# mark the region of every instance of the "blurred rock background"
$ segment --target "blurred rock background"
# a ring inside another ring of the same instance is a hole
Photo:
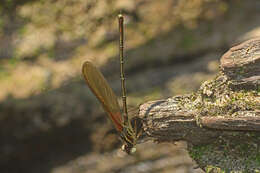
[[[203,172],[196,168],[196,164],[189,158],[185,148],[185,141],[174,144],[156,144],[149,142],[137,146],[138,151],[136,155],[126,156],[118,150],[120,143],[112,124],[106,117],[100,105],[84,83],[81,73],[81,66],[85,60],[90,60],[102,71],[116,93],[120,96],[119,66],[118,59],[118,34],[117,15],[121,10],[125,16],[126,26],[126,69],[128,100],[129,106],[135,108],[146,101],[170,97],[174,95],[189,93],[196,90],[200,85],[202,81],[212,78],[218,71],[219,57],[233,45],[250,38],[260,36],[260,0],[245,1],[241,0],[143,0],[58,0],[1,0],[0,5],[0,167],[1,173],[63,173],[146,172]]]

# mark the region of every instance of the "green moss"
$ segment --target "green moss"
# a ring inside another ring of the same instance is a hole
[[[258,165],[260,166],[260,153],[258,153],[255,158],[255,160],[256,160]]]
[[[209,150],[210,150],[210,145],[205,145],[207,146],[194,146],[190,152],[190,154],[189,152],[190,156],[195,160],[199,160],[203,158],[202,157],[205,153],[206,152]]]
[[[237,112],[254,110],[260,106],[259,102],[257,102],[256,98],[257,94],[255,91],[245,90],[241,90],[235,91],[230,87],[230,83],[224,78],[220,75],[214,80],[203,83],[200,89],[194,97],[192,98],[196,97],[195,102],[197,103],[193,105],[193,109],[201,115],[222,116],[236,115]]]
[[[231,140],[227,140],[224,138],[218,138],[216,141],[205,146],[194,146],[191,148],[189,148],[190,156],[203,168],[208,172],[212,173],[219,172],[231,172],[237,170],[244,172],[251,172],[260,166],[260,154],[259,150],[254,142],[249,142],[253,140],[244,135],[243,137],[240,133],[241,141],[235,142]],[[232,132],[231,135],[235,135]]]

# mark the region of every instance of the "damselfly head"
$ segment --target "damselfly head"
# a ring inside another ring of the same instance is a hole
[[[134,147],[132,147],[134,146],[130,144],[130,145],[126,143],[127,144],[123,144],[121,148],[122,150],[128,154],[132,154],[136,152],[136,148]]]
[[[142,132],[142,123],[141,119],[137,117],[132,117],[134,118],[128,120],[130,121],[125,125],[121,134],[120,135],[123,142],[124,143],[121,148],[124,151],[128,154],[133,154],[136,150],[135,146],[137,143],[138,138],[141,136]]]
[[[122,150],[128,154],[133,154],[136,150],[135,146],[136,144],[137,137],[136,136],[136,132],[132,130],[134,129],[128,124],[129,125],[125,126],[121,134],[120,135],[121,139],[123,143],[122,147],[121,148]]]

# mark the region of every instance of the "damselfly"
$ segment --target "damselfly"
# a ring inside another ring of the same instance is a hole
[[[136,117],[132,118],[128,117],[127,105],[126,94],[125,80],[124,71],[124,25],[123,27],[124,18],[122,14],[118,15],[120,37],[119,42],[120,71],[121,86],[122,92],[123,114],[121,114],[120,108],[116,96],[106,80],[102,74],[91,62],[87,61],[83,64],[82,71],[84,77],[87,84],[93,93],[98,99],[117,130],[118,131],[123,142],[122,149],[129,154],[135,152],[135,147],[137,140],[141,134],[142,124],[140,119]]]

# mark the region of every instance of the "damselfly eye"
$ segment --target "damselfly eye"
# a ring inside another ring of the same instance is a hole
[[[126,151],[126,145],[124,145],[126,144],[122,145],[121,149],[124,151]]]

